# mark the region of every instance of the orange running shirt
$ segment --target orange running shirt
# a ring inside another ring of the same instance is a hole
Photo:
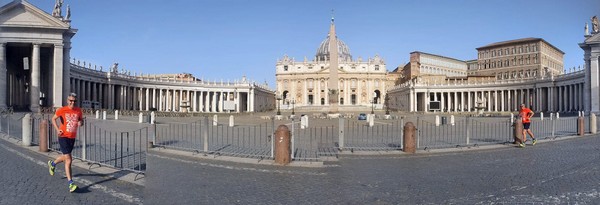
[[[59,137],[73,138],[72,139],[76,138],[77,131],[78,127],[78,121],[83,118],[82,117],[82,112],[80,108],[76,107],[72,109],[66,106],[60,108],[56,111],[56,115],[60,117],[61,123],[60,128],[63,132],[62,136]]]
[[[532,122],[530,120],[530,116],[527,115],[531,112],[533,112],[528,108],[524,108],[522,109],[521,109],[520,113],[519,113],[522,118],[522,122],[524,123],[528,123]]]

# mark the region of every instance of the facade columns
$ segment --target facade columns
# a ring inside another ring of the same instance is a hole
[[[6,44],[4,43],[0,43],[0,109],[5,108],[7,107],[7,103],[6,99],[8,98],[7,87],[7,73]]]
[[[29,87],[30,97],[30,108],[32,112],[38,112],[39,110],[39,106],[40,84],[40,44],[38,43],[34,43],[33,46],[32,60],[31,73],[31,83]]]
[[[63,63],[63,56],[64,52],[62,44],[55,44],[54,47],[53,71],[52,94],[53,92],[52,99],[52,107],[62,107],[64,99],[65,101],[67,97],[63,98],[63,92],[68,92],[67,89],[71,85],[65,85],[64,81],[69,82],[70,75],[69,77],[64,75],[63,67],[65,63]],[[39,98],[39,93],[38,96]]]

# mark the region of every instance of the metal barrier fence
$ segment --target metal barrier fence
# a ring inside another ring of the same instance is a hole
[[[192,122],[173,122],[150,125],[131,122],[107,120],[85,119],[85,125],[80,127],[73,156],[97,165],[104,165],[137,172],[144,172],[146,168],[146,155],[148,143],[152,142],[157,146],[190,151],[218,156],[222,155],[249,158],[255,158],[260,160],[273,158],[273,139],[276,128],[274,119],[260,122],[253,120],[245,124],[240,124],[233,126],[213,122],[209,117],[203,116]],[[457,117],[454,121],[436,125],[433,116],[421,117],[416,116],[409,118],[401,117],[377,120],[373,126],[369,126],[368,121],[360,121],[353,118],[325,119],[313,119],[312,125],[302,129],[298,119],[281,120],[276,124],[286,124],[290,129],[292,140],[291,148],[293,160],[318,160],[325,156],[337,156],[340,150],[349,151],[402,151],[404,124],[409,121],[415,122],[417,129],[417,149],[429,149],[509,143],[513,141],[514,128],[510,118],[494,117]],[[577,117],[563,117],[558,119],[533,119],[531,128],[537,139],[552,139],[563,136],[577,135]],[[23,113],[9,114],[0,114],[0,132],[21,140]],[[48,120],[49,149],[59,150],[56,133],[50,122],[51,114],[34,114],[31,119],[33,144],[39,142],[39,125],[44,120]],[[584,122],[586,126],[585,132],[590,133],[590,120],[587,116]]]
[[[161,147],[166,147],[197,152],[198,153],[210,154],[216,156],[222,155],[262,159],[273,159],[272,145],[273,145],[271,140],[275,131],[275,127],[274,120],[254,125],[236,125],[232,127],[226,124],[220,124],[214,125],[212,120],[205,116],[197,121],[189,123],[179,123],[155,124],[156,134],[155,145]]]

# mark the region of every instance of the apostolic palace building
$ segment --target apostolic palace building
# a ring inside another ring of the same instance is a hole
[[[255,83],[243,77],[231,82],[211,82],[196,78],[190,74],[152,74],[132,73],[120,68],[116,62],[109,68],[89,64],[70,57],[71,41],[78,30],[71,27],[70,7],[63,16],[62,4],[57,4],[50,14],[23,0],[14,0],[0,8],[0,108],[12,107],[16,109],[37,111],[42,107],[60,107],[69,92],[78,93],[80,106],[98,109],[107,109],[180,112],[233,113],[270,111],[279,106],[287,110],[292,106],[303,111],[328,112],[360,111],[370,109],[425,113],[430,112],[471,112],[480,111],[492,113],[512,112],[518,109],[518,105],[524,103],[537,112],[600,112],[600,34],[597,17],[593,17],[590,30],[587,25],[579,45],[584,50],[583,67],[565,68],[563,61],[564,52],[542,38],[524,38],[492,43],[476,48],[477,59],[462,60],[416,50],[409,54],[410,59],[407,64],[398,66],[392,71],[388,71],[384,59],[378,55],[364,59],[352,55],[348,45],[337,37],[334,19],[332,18],[328,34],[318,47],[314,56],[300,60],[285,55],[277,61],[275,67],[276,87],[274,91],[266,85]]]

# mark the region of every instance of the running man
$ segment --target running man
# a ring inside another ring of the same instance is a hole
[[[521,109],[519,114],[522,120],[523,125],[523,129],[522,133],[523,137],[520,144],[519,143],[519,147],[525,147],[525,143],[527,140],[527,133],[531,136],[532,140],[532,145],[535,145],[537,142],[530,128],[531,122],[531,117],[533,117],[534,113],[533,111],[526,107],[525,108],[525,104],[521,104]]]
[[[77,187],[74,183],[73,184],[71,171],[72,157],[71,153],[73,149],[78,128],[83,122],[82,112],[80,108],[75,106],[77,99],[76,93],[70,93],[67,99],[67,106],[58,109],[52,119],[52,124],[58,135],[61,153],[63,154],[53,161],[52,160],[48,161],[49,171],[50,175],[54,175],[56,165],[64,161],[65,163],[65,170],[70,192],[76,191]],[[57,121],[60,117],[60,126],[57,125]]]

